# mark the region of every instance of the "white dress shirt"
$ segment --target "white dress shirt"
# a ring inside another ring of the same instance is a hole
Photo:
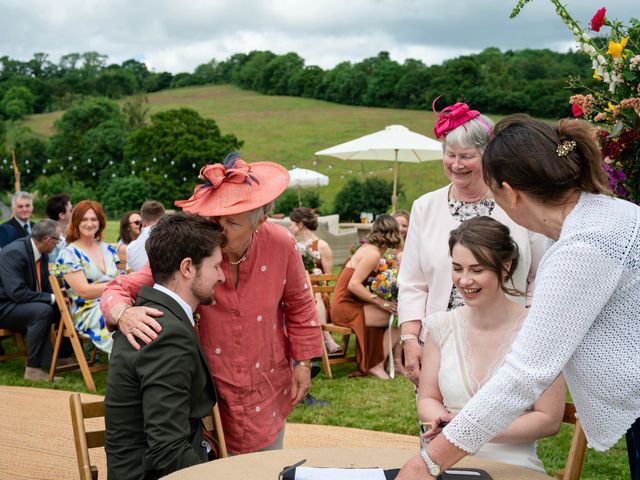
[[[141,232],[137,239],[128,244],[126,250],[127,266],[134,272],[141,270],[144,265],[148,262],[148,258],[145,246],[147,239],[149,238],[150,232],[153,226],[143,227]]]

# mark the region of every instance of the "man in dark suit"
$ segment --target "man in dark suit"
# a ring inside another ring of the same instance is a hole
[[[177,470],[207,461],[207,452],[203,437],[201,419],[210,413],[217,397],[207,362],[196,332],[193,313],[199,304],[212,304],[214,286],[225,281],[221,268],[221,248],[226,242],[225,236],[203,217],[180,213],[164,217],[151,232],[146,247],[155,284],[153,288],[145,287],[139,292],[136,305],[155,308],[164,313],[158,320],[163,328],[153,343],[145,344],[139,340],[140,350],[134,349],[125,335],[118,331],[114,334],[105,405],[108,478],[121,479],[146,479],[159,478]]]
[[[55,300],[48,278],[48,256],[60,239],[60,227],[57,222],[50,220],[42,220],[36,224],[30,237],[18,239],[0,251],[0,327],[18,330],[26,334],[27,351],[28,355],[24,379],[35,381],[48,381],[48,374],[40,369],[50,361],[51,352],[50,333],[52,322],[59,320],[59,311],[55,304]],[[60,356],[68,356],[68,349]]]
[[[30,220],[33,212],[32,196],[26,192],[20,191],[13,194],[11,199],[13,217],[4,224],[12,227],[19,238],[23,238],[31,234],[35,223]]]

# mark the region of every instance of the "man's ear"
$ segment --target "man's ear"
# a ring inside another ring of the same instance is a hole
[[[507,197],[507,200],[512,208],[517,206],[521,200],[521,196],[519,192],[512,187],[506,182],[503,181],[501,185]]]
[[[190,278],[195,275],[196,269],[190,257],[186,257],[181,261],[179,271],[181,275],[185,278]]]

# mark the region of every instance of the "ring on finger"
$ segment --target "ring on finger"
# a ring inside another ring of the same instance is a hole
[[[389,303],[385,303],[387,302],[383,303],[383,307],[386,308],[390,307],[389,306]]]

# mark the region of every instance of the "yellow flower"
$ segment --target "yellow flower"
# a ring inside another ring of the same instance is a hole
[[[616,59],[620,57],[630,37],[625,37],[619,43],[612,41],[609,42],[608,50],[606,53],[611,55]]]
[[[593,77],[595,80],[602,81],[602,77],[598,74],[598,70],[596,69],[594,69]]]

